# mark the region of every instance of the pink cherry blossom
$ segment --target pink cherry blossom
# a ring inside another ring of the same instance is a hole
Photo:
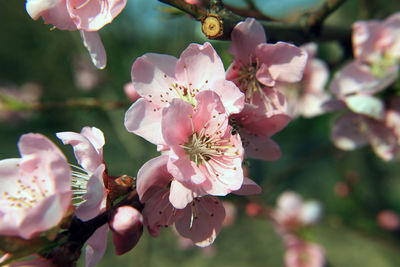
[[[133,104],[126,113],[125,118],[125,125],[128,131],[136,134],[157,145],[164,145],[165,142],[162,136],[161,126],[162,110],[170,105],[173,99],[178,98],[196,106],[196,95],[205,90],[212,90],[220,97],[225,109],[228,114],[237,113],[243,108],[244,100],[244,96],[236,86],[232,82],[225,80],[225,72],[223,64],[220,58],[209,42],[203,45],[191,44],[182,53],[179,59],[168,55],[154,54],[148,53],[137,59],[132,66],[132,82],[134,87],[138,94],[142,97]]]
[[[79,30],[84,44],[91,56],[93,63],[96,67],[101,69],[105,67],[106,63],[106,53],[97,31],[110,22],[122,11],[126,4],[126,0],[57,0],[53,1],[49,0],[27,0],[26,5],[26,9],[29,15],[36,21],[41,16],[46,23],[53,25],[62,30]]]
[[[321,214],[321,207],[319,203],[315,201],[304,201],[299,195],[294,192],[290,191],[285,191],[278,197],[277,202],[277,206],[273,212],[272,211],[272,216],[277,227],[278,232],[284,235],[291,233],[297,232],[300,228],[311,225],[317,222]]]
[[[59,149],[48,139],[42,135],[30,133],[22,136],[19,141],[18,145],[22,158],[5,159],[0,161],[0,178],[2,181],[2,186],[0,192],[0,200],[2,204],[0,208],[0,234],[8,236],[19,236],[26,239],[29,239],[57,225],[63,218],[71,204],[71,172],[65,157]]]
[[[358,61],[352,61],[347,63],[343,68],[336,73],[330,85],[330,91],[339,99],[346,99],[346,97],[357,94],[373,95],[383,90],[393,83],[397,78],[398,67],[394,66],[388,69],[384,76],[378,76],[373,73],[373,71],[369,65],[363,64]]]
[[[309,43],[300,47],[300,49],[304,50],[308,55],[307,61],[302,80],[297,83],[285,83],[281,82],[277,83],[277,89],[287,97],[288,101],[289,113],[293,118],[299,116],[312,117],[325,113],[322,104],[331,98],[327,93],[324,92],[324,88],[328,80],[329,76],[328,68],[324,62],[316,58],[317,48],[317,43]]]
[[[321,267],[325,266],[325,260],[324,251],[322,247],[316,244],[305,242],[301,240],[295,238],[286,244],[287,248],[285,254],[285,267]]]
[[[353,33],[352,37],[354,53],[356,58],[357,59],[372,65],[376,64],[384,68],[388,65],[394,65],[400,58],[400,13],[395,13],[385,20],[383,21],[374,20],[366,21],[359,21],[353,24]]]
[[[384,160],[391,160],[394,156],[398,149],[398,138],[395,133],[394,130],[386,125],[385,121],[379,120],[360,114],[353,113],[349,113],[337,119],[331,131],[331,139],[338,148],[345,150],[353,150],[366,144],[370,144],[375,153]]]
[[[266,37],[262,25],[252,18],[248,18],[243,22],[238,23],[233,30],[231,36],[232,42],[229,51],[235,58],[227,73],[227,79],[235,82],[246,95],[246,103],[253,104],[258,98],[260,103],[268,100],[263,91],[263,86],[273,87],[277,81],[284,82],[297,82],[301,80],[307,57],[306,53],[294,45],[282,42],[271,44],[266,43]]]
[[[142,166],[137,175],[137,189],[141,202],[145,203],[145,207],[143,211],[144,223],[147,227],[151,235],[158,236],[161,227],[166,227],[174,224],[179,234],[192,240],[198,246],[204,247],[212,244],[221,229],[225,215],[225,209],[221,202],[215,197],[209,195],[200,197],[195,193],[175,179],[168,170],[167,166],[169,159],[169,155],[163,155],[149,161]],[[260,192],[260,188],[247,178],[241,189],[242,193],[251,194]],[[184,198],[188,204],[183,207],[177,207],[172,203],[174,198]]]
[[[290,117],[287,112],[287,103],[285,97],[274,88],[277,82],[297,82],[302,78],[303,72],[306,62],[307,54],[296,46],[282,42],[271,44],[266,43],[266,38],[262,25],[252,18],[248,18],[246,21],[238,23],[233,30],[231,35],[232,43],[228,51],[234,56],[234,60],[228,70],[226,77],[237,85],[246,96],[246,102],[244,110],[240,113],[232,116],[237,126],[237,130],[242,137],[247,156],[264,160],[277,160],[281,155],[279,146],[269,138],[275,133],[283,129],[290,122]],[[272,129],[268,128],[272,125]]]
[[[105,173],[106,169],[103,158],[103,148],[105,141],[102,131],[94,127],[84,127],[80,133],[70,132],[61,132],[57,133],[57,137],[65,144],[69,144],[73,146],[75,156],[81,167],[75,166],[77,170],[73,172],[73,182],[74,198],[78,206],[75,213],[77,217],[85,221],[93,218],[105,210],[106,206],[106,190],[104,186],[103,177]],[[94,234],[88,239],[86,249],[86,266],[93,266],[101,259],[105,252],[108,229],[108,225],[104,225],[98,228]]]
[[[198,196],[209,194],[212,195],[225,195],[240,188],[243,182],[243,172],[242,168],[243,150],[239,135],[232,135],[232,127],[228,125],[228,118],[223,103],[217,94],[211,91],[203,91],[196,95],[197,105],[195,109],[190,103],[177,99],[173,99],[169,107],[164,109],[162,121],[162,132],[165,143],[170,149],[169,153],[168,170],[177,181],[194,192]],[[193,199],[188,197],[187,199],[177,196],[177,198],[170,199],[174,206],[182,208]],[[180,190],[172,184],[171,191]]]
[[[235,131],[239,133],[242,140],[243,146],[246,152],[246,156],[257,159],[272,161],[279,159],[281,156],[281,152],[279,146],[270,137],[285,128],[290,121],[290,118],[286,110],[287,105],[286,100],[283,95],[273,88],[265,88],[265,91],[270,103],[271,109],[264,112],[260,112],[260,108],[254,105],[245,104],[244,109],[238,114],[231,115],[230,122]]]

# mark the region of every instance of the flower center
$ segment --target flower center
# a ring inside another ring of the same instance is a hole
[[[45,186],[46,180],[44,179],[39,179],[36,175],[30,180],[22,179],[18,179],[16,187],[18,187],[14,192],[10,192],[4,191],[3,196],[8,203],[11,208],[30,208],[38,204],[39,201],[47,197],[48,191]]]
[[[217,129],[214,135],[210,135],[205,132],[207,125],[202,128],[201,133],[194,132],[189,138],[188,142],[183,145],[182,146],[192,162],[196,163],[197,167],[203,164],[208,168],[210,167],[209,161],[211,160],[220,164],[224,164],[221,161],[221,157],[226,156],[237,156],[239,152],[235,148],[230,139],[225,139],[221,138],[222,131]]]
[[[256,77],[257,72],[260,68],[258,63],[253,63],[249,65],[244,65],[240,67],[239,72],[239,77],[236,79],[239,84],[240,89],[244,92],[246,97],[246,101],[252,103],[253,101],[253,94],[258,91],[261,90],[262,86],[258,81]]]

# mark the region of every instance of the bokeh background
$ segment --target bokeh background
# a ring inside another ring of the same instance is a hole
[[[155,147],[139,137],[127,132],[123,124],[124,113],[130,105],[123,91],[124,84],[130,81],[130,69],[135,59],[147,52],[170,54],[177,57],[192,42],[202,43],[206,41],[200,30],[200,24],[186,15],[175,12],[167,6],[154,0],[129,0],[126,8],[113,22],[100,31],[108,56],[108,64],[105,70],[96,70],[92,65],[78,33],[55,30],[39,21],[33,21],[26,12],[24,0],[0,0],[1,33],[0,38],[0,88],[22,88],[34,84],[42,89],[41,103],[55,104],[44,110],[31,112],[24,120],[14,116],[0,120],[0,159],[18,156],[17,143],[21,134],[38,131],[53,140],[67,155],[71,163],[75,163],[71,148],[63,145],[54,135],[60,131],[80,131],[83,126],[96,126],[104,132],[106,140],[104,156],[111,175],[127,174],[133,177],[144,163],[158,154]],[[321,222],[312,229],[309,239],[324,246],[329,266],[340,266],[391,267],[400,266],[400,231],[385,231],[377,224],[376,217],[381,210],[391,210],[400,214],[400,161],[384,162],[376,157],[368,147],[351,152],[343,152],[334,148],[329,138],[330,129],[337,114],[328,114],[312,119],[297,119],[273,139],[281,146],[283,157],[275,162],[248,161],[250,177],[263,186],[262,200],[267,204],[274,205],[277,195],[286,190],[294,190],[307,199],[318,199],[325,209]],[[223,229],[214,243],[214,252],[210,254],[198,248],[180,249],[175,236],[169,229],[164,229],[159,238],[152,238],[146,231],[136,248],[124,256],[115,257],[111,241],[105,256],[98,266],[266,266],[283,266],[283,244],[267,219],[247,217],[243,209],[248,199],[230,196],[224,199],[234,202],[238,210],[234,225]],[[329,23],[348,25],[359,19],[381,18],[400,10],[400,3],[389,0],[349,0],[329,19]],[[256,4],[265,14],[291,19],[318,6],[324,0],[256,0]],[[56,104],[79,98],[96,98],[106,103],[125,102],[120,108],[66,108]],[[321,44],[319,56],[327,61],[333,71],[343,63],[341,48],[335,42]],[[211,41],[227,67],[232,58],[227,51],[230,42]],[[350,192],[344,195],[341,186],[345,182]],[[240,1],[226,1],[232,4],[243,5]]]

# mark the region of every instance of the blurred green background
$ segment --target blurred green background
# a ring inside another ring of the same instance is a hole
[[[288,189],[298,192],[306,199],[318,199],[324,207],[324,216],[320,223],[311,230],[311,240],[324,246],[329,266],[364,266],[373,267],[400,266],[400,231],[389,232],[382,229],[376,224],[376,217],[379,211],[387,209],[400,213],[400,167],[398,161],[384,162],[377,158],[368,147],[352,152],[343,152],[335,149],[329,139],[329,132],[336,115],[325,115],[314,119],[299,119],[290,123],[288,127],[273,138],[281,147],[283,155],[279,161],[273,162],[249,161],[250,177],[262,185],[264,191],[261,197],[265,203],[273,205],[278,195]],[[23,0],[1,1],[0,2],[1,33],[0,52],[0,88],[11,87],[21,87],[27,83],[37,83],[43,90],[42,103],[63,102],[67,99],[93,97],[108,102],[128,100],[123,91],[124,84],[130,80],[130,69],[135,59],[147,52],[162,53],[177,56],[192,42],[202,43],[206,41],[200,30],[200,24],[187,16],[164,11],[168,7],[154,0],[129,0],[126,8],[113,22],[100,31],[108,58],[107,68],[101,71],[94,69],[77,32],[50,31],[50,26],[31,19],[26,12]],[[179,249],[175,235],[168,229],[163,230],[159,238],[151,238],[146,230],[137,247],[128,254],[118,257],[114,255],[111,241],[103,259],[98,266],[283,266],[283,249],[282,242],[266,219],[247,217],[244,212],[246,199],[230,196],[225,198],[235,203],[239,213],[234,225],[223,229],[215,242],[215,254],[207,257],[199,248]],[[57,108],[32,113],[28,119],[0,121],[0,158],[18,157],[17,144],[20,135],[29,132],[39,132],[49,137],[66,153],[71,163],[75,162],[71,148],[63,145],[54,135],[60,131],[80,131],[83,126],[96,126],[104,132],[106,140],[104,156],[111,175],[127,174],[134,177],[141,165],[158,154],[155,146],[126,131],[122,121],[129,104],[123,107],[111,110],[73,108],[75,109]],[[400,9],[399,3],[388,0],[349,0],[328,22],[349,25],[357,19],[382,18]],[[300,7],[303,11],[322,1],[285,1],[286,15],[282,10],[283,1],[259,0],[255,3],[265,12],[275,16],[292,16]],[[334,42],[321,44],[320,54],[334,70],[340,66],[340,50]],[[360,181],[350,186],[349,196],[339,196],[333,189],[338,182],[347,182],[346,177],[358,177]],[[230,42],[211,41],[227,67],[232,58],[227,51]],[[75,79],[83,72],[90,74],[95,81],[93,88],[86,88]],[[226,1],[240,6],[240,1]]]

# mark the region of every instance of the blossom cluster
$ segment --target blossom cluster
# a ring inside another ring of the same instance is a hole
[[[201,248],[212,244],[223,227],[227,212],[221,198],[230,194],[249,195],[261,193],[261,187],[248,177],[244,164],[245,157],[268,161],[278,160],[282,154],[279,145],[270,138],[286,127],[291,119],[300,115],[310,117],[332,110],[346,109],[347,113],[339,118],[333,127],[331,137],[337,147],[348,150],[370,143],[377,154],[386,161],[393,158],[400,144],[400,99],[389,92],[389,97],[384,99],[377,95],[392,85],[397,78],[400,55],[400,14],[396,13],[384,21],[357,22],[353,27],[353,46],[355,59],[338,71],[328,87],[335,100],[323,90],[329,78],[327,65],[317,58],[317,44],[311,43],[298,47],[287,42],[268,43],[262,24],[250,17],[235,26],[231,34],[230,53],[234,58],[227,70],[217,52],[209,42],[202,44],[191,44],[177,57],[149,52],[134,60],[131,71],[131,81],[124,90],[133,103],[125,113],[124,126],[128,131],[145,139],[155,145],[160,155],[147,161],[138,171],[135,179],[126,175],[110,176],[103,156],[104,136],[102,131],[94,127],[85,127],[79,132],[60,132],[55,135],[64,143],[72,146],[78,165],[69,164],[65,156],[55,144],[43,135],[31,133],[22,136],[18,142],[21,158],[0,160],[0,178],[3,182],[0,192],[0,241],[4,243],[6,253],[0,258],[0,264],[12,262],[22,255],[34,257],[21,265],[57,265],[57,251],[51,254],[47,248],[68,244],[75,236],[68,231],[77,225],[100,224],[86,233],[85,246],[86,266],[95,266],[105,253],[108,233],[111,229],[116,254],[121,255],[131,250],[138,242],[145,226],[154,238],[160,234],[161,228],[173,226],[178,234]],[[106,54],[97,31],[114,19],[125,8],[126,0],[26,0],[26,10],[33,19],[43,18],[44,22],[62,30],[78,30],[95,66],[101,69],[106,66]],[[322,247],[302,239],[301,230],[316,222],[320,213],[320,206],[316,203],[305,203],[294,192],[285,192],[278,200],[277,208],[270,214],[276,230],[283,238],[286,249],[286,266],[323,266],[324,254]],[[7,250],[8,240],[17,240],[25,245]],[[198,6],[200,1],[185,1]],[[304,254],[309,260],[304,264]],[[28,251],[25,244],[32,246]]]
[[[300,81],[306,62],[307,54],[295,46],[287,43],[267,44],[262,26],[252,18],[236,25],[232,33],[232,43],[229,50],[234,57],[234,61],[226,72],[220,58],[210,43],[189,45],[178,58],[172,56],[148,53],[136,59],[132,67],[132,82],[130,86],[140,96],[125,114],[125,125],[127,130],[144,138],[155,145],[162,154],[144,164],[137,174],[137,190],[141,200],[145,205],[143,212],[144,222],[152,236],[159,236],[160,228],[174,225],[179,235],[191,239],[197,246],[209,246],[220,231],[226,212],[218,197],[231,193],[240,194],[255,194],[261,191],[255,183],[243,174],[243,156],[266,160],[277,160],[281,154],[279,146],[269,138],[285,127],[290,120],[286,107],[286,98],[275,89],[277,81],[292,82]]]

